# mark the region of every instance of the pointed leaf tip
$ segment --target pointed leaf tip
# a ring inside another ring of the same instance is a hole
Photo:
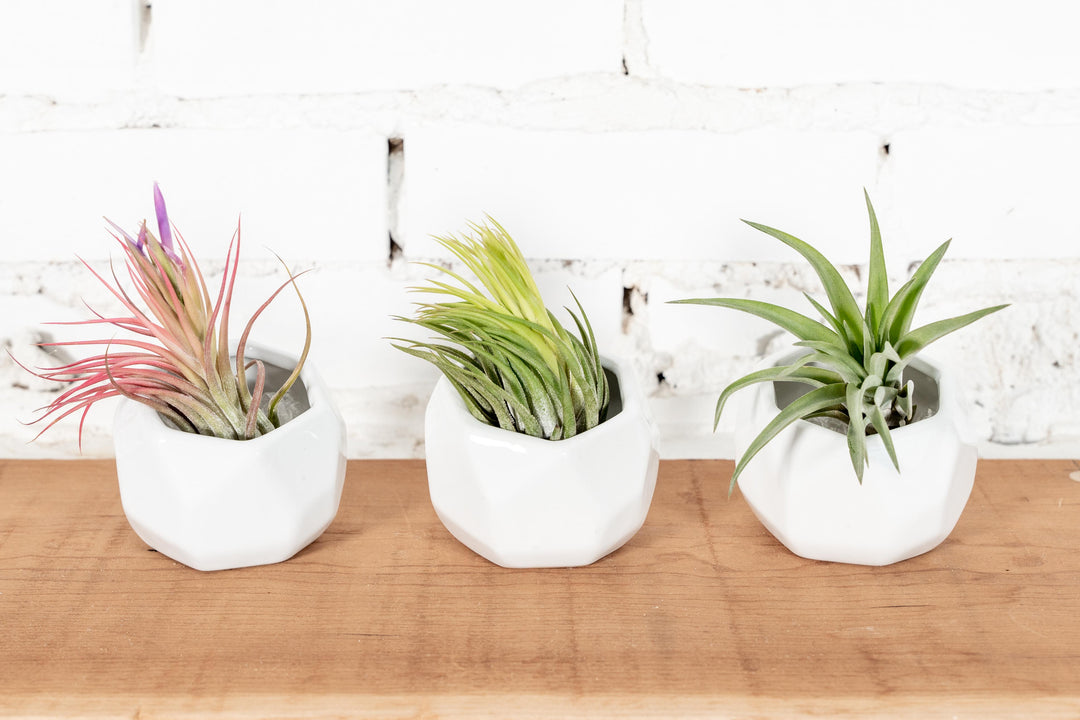
[[[157,182],[154,182],[154,189],[155,209],[161,243],[164,248],[171,251],[173,246],[172,235],[164,199],[163,195]]]

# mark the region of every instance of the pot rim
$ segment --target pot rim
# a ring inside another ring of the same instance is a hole
[[[267,442],[284,440],[285,435],[304,431],[307,424],[305,420],[314,410],[332,406],[328,400],[328,393],[323,381],[308,357],[298,380],[303,383],[308,399],[308,408],[272,432],[247,440],[231,439],[182,431],[167,424],[156,410],[136,400],[125,397],[121,397],[115,415],[114,426],[120,422],[123,415],[143,424],[148,432],[165,434],[174,433],[176,438],[185,438],[180,442],[219,443],[243,443],[245,448],[254,449]],[[295,363],[298,357],[272,346],[250,341],[245,346],[245,357],[253,357],[270,362],[285,369],[289,363]],[[230,355],[235,354],[236,340],[230,343]]]
[[[948,366],[929,353],[919,353],[910,364],[934,379],[938,387],[938,409],[933,415],[912,423],[890,430],[894,443],[901,442],[900,438],[909,438],[913,440],[924,433],[935,432],[942,423],[949,423],[959,434],[959,407]],[[781,411],[776,400],[774,381],[759,383],[754,387],[744,389],[745,394],[738,407],[755,422],[761,420],[769,421]],[[829,442],[836,438],[844,439],[844,435],[837,431],[800,418],[783,432],[795,430],[802,436],[818,437]],[[766,356],[755,367],[761,369],[773,367],[810,352],[790,347]],[[879,435],[867,436],[867,451],[884,457],[885,447]],[[736,428],[735,435],[736,451],[740,449],[739,432]],[[761,428],[753,424],[754,431],[749,436],[754,438]]]
[[[431,396],[442,393],[448,400],[448,410],[452,419],[460,423],[471,424],[474,428],[474,438],[484,444],[504,446],[509,443],[519,443],[522,452],[535,448],[570,450],[602,433],[617,433],[623,425],[634,422],[635,417],[641,414],[644,402],[636,379],[627,370],[627,363],[616,357],[600,354],[601,366],[617,376],[622,404],[622,409],[617,415],[582,433],[557,441],[532,436],[483,423],[470,414],[460,396],[442,373]]]

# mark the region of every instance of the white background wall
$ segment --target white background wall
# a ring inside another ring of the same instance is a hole
[[[25,363],[48,362],[31,344],[45,337],[86,337],[86,329],[42,325],[87,317],[82,300],[107,310],[108,298],[74,257],[105,269],[111,249],[102,214],[130,228],[153,213],[151,182],[161,182],[174,220],[206,267],[217,272],[240,212],[245,240],[239,317],[282,279],[269,248],[310,273],[302,283],[315,319],[314,359],[335,390],[349,427],[351,456],[421,456],[423,407],[435,377],[431,367],[394,351],[384,337],[405,332],[390,316],[409,313],[408,287],[426,276],[408,261],[441,258],[431,239],[490,213],[517,236],[553,306],[567,302],[569,284],[586,305],[606,352],[631,358],[650,395],[667,456],[728,456],[731,418],[710,433],[712,402],[725,384],[784,342],[766,323],[718,309],[664,305],[673,298],[724,295],[796,303],[819,286],[794,253],[738,222],[745,217],[786,229],[819,246],[862,289],[868,234],[861,188],[876,201],[894,283],[948,236],[953,247],[923,301],[922,322],[1004,301],[1014,306],[940,343],[935,354],[957,370],[975,438],[985,455],[1076,455],[1080,440],[1077,294],[1080,262],[1080,46],[1074,39],[1080,11],[1070,2],[795,0],[549,0],[543,4],[486,0],[303,3],[298,0],[2,0],[0,18],[0,341]],[[36,431],[21,424],[56,391],[19,370],[3,355],[0,365],[0,456],[76,455],[73,423],[26,444]],[[286,299],[258,329],[262,340],[289,345],[301,335],[296,309]],[[83,454],[110,455],[111,409],[99,408],[87,420]]]

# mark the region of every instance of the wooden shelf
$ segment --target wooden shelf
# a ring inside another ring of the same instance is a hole
[[[812,562],[791,555],[760,526],[739,496],[725,497],[732,465],[722,461],[665,461],[646,526],[626,547],[586,569],[503,570],[470,553],[445,531],[430,508],[422,461],[351,461],[338,519],[317,542],[283,565],[203,574],[149,551],[125,523],[111,461],[0,461],[0,715],[123,717],[362,717],[397,718],[588,716],[651,717],[1079,717],[1080,702],[1080,483],[1069,477],[1080,468],[1074,461],[983,461],[966,511],[949,540],[935,551],[895,566],[872,568]]]

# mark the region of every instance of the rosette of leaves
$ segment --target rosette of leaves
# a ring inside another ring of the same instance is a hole
[[[734,381],[722,391],[715,409],[714,430],[728,399],[736,391],[756,383],[786,381],[807,384],[811,389],[789,404],[756,436],[737,463],[731,482],[731,490],[749,461],[787,426],[798,420],[828,417],[844,423],[851,460],[859,482],[868,463],[866,436],[878,433],[895,468],[900,469],[890,431],[910,422],[914,415],[914,382],[904,380],[904,369],[930,343],[1006,306],[993,306],[912,329],[912,321],[923,292],[951,242],[941,244],[890,298],[879,224],[868,194],[864,191],[870,224],[870,251],[866,307],[862,310],[836,268],[820,252],[798,238],[774,228],[743,220],[749,225],[777,239],[797,251],[811,264],[821,281],[831,309],[804,294],[821,318],[821,322],[784,307],[748,299],[716,298],[678,300],[672,302],[727,307],[767,319],[798,338],[794,345],[808,349],[790,365],[758,370]]]
[[[56,325],[97,325],[122,331],[122,336],[105,339],[43,343],[43,347],[103,346],[101,353],[55,368],[26,369],[41,378],[71,386],[44,408],[36,422],[49,420],[42,433],[73,413],[82,413],[79,426],[80,441],[86,414],[94,404],[109,397],[122,396],[148,405],[183,431],[229,439],[249,439],[266,434],[282,424],[278,414],[279,403],[299,377],[310,347],[311,327],[306,306],[292,275],[256,310],[244,326],[234,356],[229,351],[230,308],[239,261],[240,233],[239,225],[228,248],[223,276],[215,298],[211,296],[202,272],[181,235],[171,225],[161,191],[155,183],[154,190],[158,237],[142,223],[135,238],[107,219],[124,254],[127,278],[134,289],[134,298],[124,287],[114,267],[111,271],[112,284],[83,260],[83,264],[111,293],[124,309],[120,316],[105,316],[94,311],[95,318]],[[291,285],[295,289],[305,316],[306,338],[298,362],[282,386],[271,395],[265,386],[267,370],[261,360],[246,360],[245,351],[253,324],[279,293]],[[248,388],[247,371],[254,368],[254,387]]]
[[[397,338],[396,348],[436,365],[459,394],[469,412],[483,423],[536,437],[560,441],[596,426],[604,419],[609,401],[609,389],[590,322],[575,296],[580,316],[567,308],[578,333],[569,332],[545,306],[520,249],[504,228],[489,217],[486,224],[469,224],[472,235],[439,237],[435,240],[454,255],[478,279],[476,284],[451,269],[426,263],[418,263],[438,270],[448,280],[432,279],[428,284],[410,290],[442,297],[443,301],[418,303],[414,318],[397,317],[435,333],[442,342],[423,342]]]

